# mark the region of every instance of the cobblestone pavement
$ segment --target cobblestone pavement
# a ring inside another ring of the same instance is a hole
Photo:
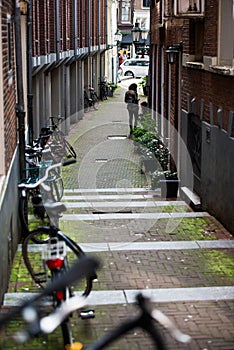
[[[150,191],[150,178],[141,172],[140,159],[133,142],[128,137],[127,113],[123,98],[128,82],[125,81],[112,97],[100,104],[99,110],[87,112],[82,120],[72,127],[69,137],[78,154],[77,164],[63,170],[65,189],[63,200],[67,203],[68,210],[61,219],[61,229],[78,242],[87,253],[97,256],[103,262],[89,300],[89,306],[95,308],[96,315],[95,319],[82,321],[75,312],[72,319],[74,338],[84,343],[84,348],[121,321],[137,313],[136,307],[133,302],[136,292],[141,291],[151,296],[153,305],[167,314],[179,328],[192,337],[191,343],[184,345],[173,340],[165,329],[161,329],[168,349],[227,350],[234,350],[234,240],[228,231],[212,216],[205,212],[195,212],[181,199],[164,201],[160,195],[160,191]],[[0,313],[5,313],[21,300],[38,291],[38,287],[32,282],[23,262],[20,244],[5,299],[5,306]],[[24,345],[15,345],[9,336],[22,326],[21,318],[16,318],[1,333],[1,349],[55,349],[62,349],[61,332],[59,328],[53,334],[32,340]],[[137,329],[107,349],[154,349],[153,344],[145,333]],[[37,265],[41,254],[36,247],[32,252],[32,258]],[[77,291],[81,286],[75,286]]]

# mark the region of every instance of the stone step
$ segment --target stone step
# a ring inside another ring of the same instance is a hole
[[[196,241],[174,241],[152,242],[113,242],[105,243],[107,242],[93,243],[83,243],[79,244],[79,245],[85,253],[99,252],[122,251],[133,251],[156,250],[183,250],[206,249],[234,249],[234,240],[198,240]],[[30,244],[28,251],[31,252],[41,252],[45,245]],[[18,251],[22,251],[20,243],[18,246]]]
[[[83,188],[85,189],[80,188],[82,189],[65,189],[64,192],[65,194],[70,193],[68,194],[86,193],[92,194],[97,193],[137,193],[141,193],[156,192],[146,188],[96,188],[92,189],[88,188],[89,189]]]
[[[163,213],[165,212],[159,213],[120,213],[116,212],[114,213],[106,213],[76,214],[63,214],[61,220],[72,221],[79,221],[79,220],[83,221],[112,220],[148,220],[169,219],[193,218],[210,217],[209,213],[205,212],[181,212]]]
[[[167,288],[136,290],[137,289],[129,290],[115,290],[93,291],[87,299],[87,305],[102,305],[134,303],[136,295],[140,292],[146,296],[151,298],[152,302],[163,303],[167,302],[206,301],[211,301],[234,300],[234,286],[217,286],[212,287],[201,287],[179,288]],[[38,293],[22,293],[6,293],[4,297],[3,307],[14,307],[18,306],[23,302],[28,301]],[[50,303],[49,300],[45,304],[46,307]]]
[[[174,207],[183,206],[187,206],[185,202],[183,201],[132,201],[128,202],[124,201],[106,201],[102,202],[96,201],[98,202],[92,201],[94,202],[87,201],[89,202],[76,201],[78,202],[66,202],[66,206],[68,209],[75,208],[83,208],[92,209],[93,207],[98,208],[112,208],[125,207],[132,208],[153,207],[157,207],[176,206]]]
[[[193,210],[197,211],[201,211],[202,209],[200,197],[194,192],[189,188],[184,186],[180,188],[180,192],[181,198],[182,198],[186,201],[185,202],[189,204]]]
[[[96,193],[95,195],[79,194],[81,195],[74,194],[76,195],[64,195],[62,199],[64,201],[112,201],[119,200],[123,201],[123,200],[127,201],[132,200],[143,200],[145,201],[150,199],[151,200],[156,199],[154,194],[147,194],[149,193],[141,194],[124,194],[126,193],[120,194],[100,194]]]

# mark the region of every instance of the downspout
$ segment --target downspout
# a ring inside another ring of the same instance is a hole
[[[28,113],[28,130],[29,144],[32,145],[33,143],[33,105],[32,107],[33,101],[32,78],[32,1],[28,1],[27,24],[27,93]]]
[[[101,15],[100,8],[100,0],[98,0],[98,50],[100,53],[100,43],[101,39],[100,41],[101,27],[101,22],[100,13]]]
[[[102,64],[101,60],[100,47],[100,20],[101,22],[100,15],[100,0],[98,0],[98,51],[100,59],[99,62],[99,70],[100,74],[99,81],[101,81],[102,71]]]
[[[106,31],[105,35],[106,39],[106,46],[108,46],[108,0],[106,0]]]
[[[59,0],[55,0],[55,18],[56,34],[56,61],[58,62],[60,58],[60,33],[59,12]]]
[[[88,53],[90,56],[91,46],[90,48],[91,44],[90,36],[91,34],[91,6],[90,1],[92,0],[88,0]]]
[[[16,0],[15,3],[15,41],[16,63],[16,70],[17,92],[17,96],[18,100],[16,104],[16,115],[18,119],[18,124],[19,158],[19,174],[21,179],[25,177],[25,115],[24,104],[23,81],[22,57],[21,36],[21,26],[20,5],[20,1]]]
[[[77,55],[77,0],[75,0],[73,1],[74,11],[74,55]]]

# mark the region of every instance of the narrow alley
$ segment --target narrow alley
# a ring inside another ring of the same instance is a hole
[[[233,267],[234,241],[229,232],[209,213],[201,211],[195,212],[180,198],[169,200],[162,199],[160,189],[152,190],[150,180],[141,170],[140,157],[133,141],[129,139],[128,116],[123,96],[131,80],[126,80],[120,84],[113,97],[101,103],[97,111],[90,110],[81,121],[72,126],[68,139],[77,151],[77,163],[63,170],[63,178],[65,187],[63,200],[68,208],[60,220],[60,228],[79,244],[87,253],[98,257],[102,261],[102,266],[98,273],[98,278],[88,299],[88,306],[95,309],[96,317],[91,320],[81,320],[75,313],[73,317],[73,330],[75,338],[84,344],[84,348],[121,321],[136,313],[134,303],[136,294],[140,291],[151,298],[153,304],[171,318],[181,330],[192,337],[190,344],[180,344],[173,340],[165,329],[162,329],[168,349],[230,350],[234,348],[234,324],[233,317],[234,283]],[[38,290],[28,276],[23,262],[19,245],[10,281],[9,288],[4,301],[5,311]],[[15,345],[9,338],[9,334],[20,327],[20,321],[12,322],[1,338],[1,349],[14,349],[62,349],[61,332],[59,328],[51,335],[37,338],[23,345]],[[154,349],[153,345],[146,333],[136,330],[114,344],[108,349]]]

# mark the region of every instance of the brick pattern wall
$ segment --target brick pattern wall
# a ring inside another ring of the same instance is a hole
[[[228,76],[216,74],[205,70],[183,67],[182,72],[182,78],[183,82],[182,91],[182,108],[187,109],[187,93],[193,98],[196,97],[198,104],[198,115],[200,111],[199,104],[202,98],[204,101],[204,120],[210,122],[210,116],[209,107],[211,102],[214,107],[214,115],[218,107],[223,108],[223,128],[227,131],[229,111],[233,110],[234,82],[233,76]],[[166,17],[166,21],[167,25],[163,28],[159,28],[159,24],[161,20],[161,6],[162,2],[157,2],[151,8],[151,39],[152,45],[164,45],[165,48],[172,44],[176,44],[183,40],[183,52],[190,55],[195,53],[195,46],[194,27],[196,23],[193,19],[176,19],[170,16]],[[218,0],[205,1],[204,35],[203,56],[217,57],[218,51],[217,45],[218,39]],[[176,65],[172,66],[171,83],[171,116],[173,123],[176,114],[177,102],[177,84],[178,78]],[[168,70],[167,58],[165,53],[165,63],[164,67],[165,81],[167,82]],[[166,10],[166,14],[170,9],[170,0],[165,0]],[[164,94],[167,97],[167,83],[165,83]],[[158,93],[160,95],[160,80],[157,87]],[[165,98],[165,111],[167,111],[167,98]],[[152,77],[152,84],[157,84]],[[217,123],[216,117],[214,122]],[[159,65],[158,69],[162,69]],[[158,61],[160,62],[160,56]]]
[[[60,32],[59,51],[62,52],[74,50],[74,22],[76,19],[77,33],[77,47],[80,48],[88,47],[89,41],[91,46],[94,46],[106,43],[106,0],[100,0],[100,9],[98,0],[77,0],[76,4],[77,8],[76,17],[74,11],[74,0],[59,0],[59,22]],[[55,16],[56,0],[32,0],[33,14],[33,57],[52,53],[56,53],[56,33]],[[90,2],[90,18],[91,22],[90,27],[91,30],[90,37],[88,37],[88,6]]]
[[[14,23],[13,18],[14,10],[13,3],[6,0],[2,0],[2,24],[1,28],[2,32],[2,43],[3,71],[3,88],[4,110],[4,122],[5,144],[5,169],[6,174],[10,166],[16,146],[17,142],[17,123],[15,111],[16,98],[15,87],[15,59],[14,36]],[[10,32],[11,38],[11,50],[12,58],[11,56],[12,76],[12,83],[9,83],[9,64],[8,57],[9,49],[8,51],[7,22],[7,16],[11,16]]]

